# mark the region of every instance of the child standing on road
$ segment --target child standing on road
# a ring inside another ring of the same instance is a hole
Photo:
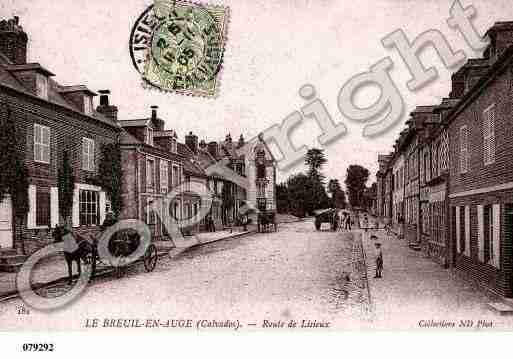
[[[383,262],[383,254],[381,248],[381,243],[375,243],[375,253],[376,269],[376,273],[374,278],[382,278]],[[377,237],[372,235],[371,239],[377,239]]]

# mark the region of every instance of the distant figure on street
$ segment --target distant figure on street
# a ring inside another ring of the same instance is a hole
[[[345,230],[351,231],[351,216],[348,212],[347,215],[345,219],[345,227],[344,225]]]
[[[364,213],[363,226],[365,230],[365,232],[367,232],[369,223],[368,216],[369,215],[365,214]]]
[[[376,270],[374,279],[375,278],[382,278],[383,262],[383,254],[381,248],[381,243],[375,243],[375,254]],[[371,236],[371,239],[376,240],[377,238],[375,235]]]
[[[399,239],[402,239],[404,236],[404,223],[405,221],[403,216],[401,215],[399,218],[398,222],[399,224]]]

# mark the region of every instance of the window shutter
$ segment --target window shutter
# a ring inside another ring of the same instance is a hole
[[[106,217],[106,193],[103,191],[102,190],[99,194],[99,215],[100,219],[99,224],[102,225]]]
[[[468,172],[469,168],[468,142],[468,130],[466,126],[464,126],[460,128],[460,173],[464,173]]]
[[[492,262],[495,267],[500,269],[500,243],[501,223],[500,218],[501,220],[501,208],[500,204],[494,204],[493,207],[493,260]]]
[[[478,258],[480,262],[484,262],[484,207],[483,205],[479,205],[477,206],[478,228]]]
[[[43,141],[42,141],[44,145],[43,147],[42,160],[48,163],[50,162],[50,128],[46,127],[44,127],[42,133],[43,131]]]
[[[88,153],[89,149],[88,145],[87,140],[88,139],[84,138],[82,140],[82,169],[88,170],[89,161],[89,157]]]
[[[495,130],[494,132],[495,124],[495,120],[496,114],[495,107],[493,107],[490,112],[489,131],[489,143],[490,163],[494,163],[495,161]]]
[[[56,187],[51,187],[50,192],[50,201],[51,221],[51,227],[56,227],[59,223],[59,216],[58,195],[58,188]]]
[[[466,256],[470,257],[470,206],[465,206],[465,252],[464,250]]]
[[[140,163],[139,167],[140,173],[140,188],[141,193],[145,193],[147,192],[146,177],[146,167],[147,165],[145,156],[144,156],[140,159],[139,163]]]
[[[95,144],[94,140],[88,139],[89,147],[89,152],[88,150],[89,157],[89,161],[88,166],[90,171],[94,171],[95,169],[95,155],[94,157],[95,151]]]
[[[31,229],[35,227],[36,219],[36,188],[34,185],[30,185],[28,190],[29,204],[29,210],[27,220],[27,226],[30,230]]]
[[[75,188],[74,191],[73,196],[72,217],[72,226],[77,228],[80,224],[80,213],[79,208],[80,210],[79,197],[79,189]]]
[[[456,208],[456,234],[457,252],[460,253],[461,253],[461,242],[460,238],[461,234],[461,227],[460,218],[461,220],[460,212],[460,208],[458,205]]]

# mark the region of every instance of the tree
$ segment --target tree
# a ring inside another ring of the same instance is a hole
[[[8,106],[4,105],[0,110],[0,140],[0,203],[9,195],[11,200],[13,211],[14,226],[13,227],[13,236],[16,247],[20,248],[21,252],[25,253],[24,242],[21,237],[21,232],[16,229],[23,226],[29,209],[28,189],[29,185],[28,178],[28,171],[25,165],[22,153],[22,147],[20,144],[11,110]]]
[[[323,174],[322,174],[321,170],[323,166],[327,161],[323,150],[314,148],[308,150],[305,159],[305,163],[308,167],[308,177],[314,180],[317,180],[322,183],[324,178]]]
[[[278,213],[288,213],[290,210],[289,201],[289,197],[288,188],[286,183],[281,183],[276,186],[276,191],[277,209]]]
[[[301,218],[305,217],[311,208],[312,207],[311,202],[312,202],[311,195],[312,194],[311,187],[311,182],[309,178],[304,173],[300,173],[290,177],[287,181],[288,196],[290,209],[290,212],[294,215]]]
[[[328,191],[331,195],[330,202],[330,206],[336,208],[345,208],[346,206],[346,200],[345,193],[342,189],[341,187],[338,179],[331,179],[328,184]]]
[[[118,218],[122,210],[123,203],[122,200],[122,178],[123,174],[122,167],[121,150],[118,143],[110,143],[102,145],[102,156],[99,164],[98,181],[100,186],[104,188],[111,202],[111,207],[115,217]]]
[[[364,205],[363,201],[363,197],[366,186],[369,176],[370,172],[366,168],[359,165],[350,165],[348,169],[345,181],[346,187],[348,191],[349,199],[350,204],[354,207],[360,207]]]
[[[317,209],[328,207],[330,202],[324,187],[324,180],[325,178],[321,171],[323,166],[327,161],[323,150],[312,148],[307,151],[305,163],[308,167],[308,171],[307,175],[311,185],[309,187],[312,191],[308,205],[307,211],[310,213]]]
[[[73,172],[73,168],[71,162],[69,158],[68,151],[64,151],[63,156],[61,168],[59,168],[58,175],[58,189],[59,207],[59,211],[60,217],[64,219],[64,223],[71,223],[72,210],[73,204],[73,200],[75,184],[75,178]]]

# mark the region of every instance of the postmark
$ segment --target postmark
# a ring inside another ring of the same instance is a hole
[[[164,91],[190,95],[211,97],[215,95],[218,89],[219,75],[223,61],[226,29],[229,9],[226,7],[205,5],[184,1],[158,0],[141,14],[133,27],[130,38],[130,53],[134,67],[140,73],[146,87],[153,87]]]

